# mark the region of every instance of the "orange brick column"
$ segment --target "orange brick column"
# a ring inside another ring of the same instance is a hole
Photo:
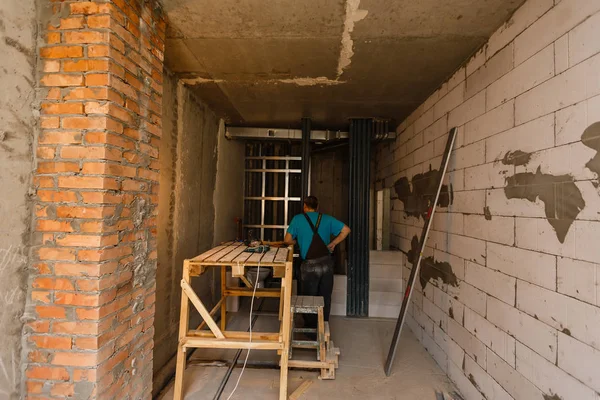
[[[42,22],[44,44],[40,49],[41,122],[37,148],[37,168],[35,182],[34,262],[31,274],[26,329],[27,360],[25,373],[27,398],[126,399],[150,398],[152,386],[152,361],[156,263],[156,217],[159,173],[158,152],[161,129],[162,80],[165,21],[159,4],[154,0],[110,0],[90,2],[45,0],[47,20]]]

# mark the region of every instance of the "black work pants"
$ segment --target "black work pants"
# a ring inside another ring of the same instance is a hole
[[[300,267],[300,278],[298,290],[299,295],[308,296],[322,296],[324,299],[324,320],[328,322],[331,306],[331,299],[334,281],[334,264],[331,256],[327,256],[312,260],[304,260]],[[303,314],[305,327],[313,328],[317,328],[318,323],[316,314]]]

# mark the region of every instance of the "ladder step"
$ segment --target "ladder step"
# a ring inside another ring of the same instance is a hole
[[[303,347],[310,348],[319,347],[319,345],[318,341],[298,340],[293,340],[292,342],[292,346],[295,347]]]
[[[293,332],[302,333],[316,333],[317,331],[317,329],[315,328],[295,328],[294,327]]]
[[[291,307],[293,313],[308,314],[317,314],[319,310],[324,308],[324,301],[322,296],[292,296]]]

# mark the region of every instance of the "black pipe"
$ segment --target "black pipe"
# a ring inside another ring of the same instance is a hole
[[[311,118],[302,118],[302,170],[301,168],[302,176],[302,200],[308,196],[309,188],[309,175],[311,150],[310,146],[311,126]]]
[[[242,352],[242,349],[239,349],[236,353],[232,362],[229,367],[218,388],[213,400],[219,400],[228,381],[232,373],[236,366],[240,356]],[[251,323],[251,327],[253,327],[259,315],[254,315]],[[261,310],[265,300],[263,297],[259,306],[257,310],[259,313]],[[250,326],[247,331],[248,333],[250,330]],[[249,349],[246,351],[250,351]]]
[[[372,119],[352,119],[350,123],[349,142],[349,223],[352,233],[349,238],[348,268],[347,315],[355,317],[367,317],[369,306],[369,226],[370,204],[370,175],[371,141],[375,127]]]

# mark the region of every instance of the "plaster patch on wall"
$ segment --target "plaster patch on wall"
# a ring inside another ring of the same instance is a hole
[[[342,34],[341,49],[337,71],[338,80],[346,68],[351,65],[351,60],[354,54],[353,47],[353,42],[351,34],[353,32],[355,23],[367,17],[368,11],[359,9],[360,0],[347,0],[346,5],[346,14],[344,24],[344,29]]]
[[[338,85],[346,82],[337,80],[331,80],[325,77],[309,78],[311,77],[302,77],[304,78],[281,79],[269,81],[272,82],[288,84],[293,84],[299,86],[315,86],[320,85],[329,86]]]
[[[600,179],[600,122],[596,122],[588,127],[584,132],[582,136],[582,142],[584,145],[597,151],[597,154],[585,165],[588,169],[597,174],[598,179]]]
[[[535,173],[518,173],[513,176],[506,178],[506,186],[504,189],[505,194],[508,199],[525,199],[531,202],[535,202],[539,198],[544,204],[545,214],[548,221],[554,229],[560,242],[564,243],[567,234],[570,228],[577,216],[586,205],[581,192],[576,185],[573,177],[569,175],[564,175],[556,176],[542,173],[539,166]]]
[[[394,188],[400,201],[404,204],[404,211],[406,215],[425,219],[437,192],[438,170],[431,170],[421,174],[416,174],[409,183],[408,177],[402,177],[394,183]],[[443,207],[448,207],[453,201],[453,193],[452,186],[442,185],[442,187],[438,201],[438,206]]]
[[[507,165],[522,166],[528,164],[531,159],[531,154],[519,150],[512,152],[507,152],[504,157],[502,161],[503,165]]]
[[[441,262],[437,261],[432,257],[427,257],[423,259],[422,258],[419,276],[422,288],[424,289],[429,281],[434,280],[441,279],[443,283],[456,287],[458,287],[458,280],[452,269],[452,266],[447,262]],[[419,239],[415,234],[411,241],[411,248],[407,253],[407,260],[413,264],[417,262],[419,247]]]

